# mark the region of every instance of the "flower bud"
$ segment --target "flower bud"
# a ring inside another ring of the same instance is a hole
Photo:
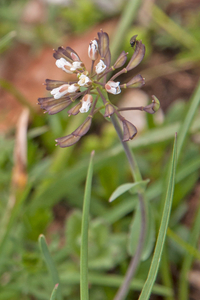
[[[100,55],[104,62],[106,66],[110,66],[111,56],[109,46],[109,38],[108,34],[104,32],[101,29],[101,32],[98,32],[99,42],[99,51]]]
[[[154,112],[157,112],[160,107],[160,103],[158,99],[155,95],[152,95],[152,103],[154,104],[153,108]]]
[[[119,94],[121,91],[120,86],[120,82],[109,81],[105,84],[105,88],[107,91],[108,92],[112,94]]]
[[[86,94],[82,99],[81,101],[82,105],[80,109],[78,110],[82,113],[88,112],[90,108],[93,101],[93,99],[92,95],[88,94]]]
[[[110,117],[115,111],[115,109],[112,104],[111,104],[107,102],[105,106],[105,110],[104,117]]]
[[[53,54],[53,56],[56,60],[60,60],[58,59],[63,58],[70,63],[74,62],[73,61],[69,53],[65,48],[61,47],[60,46],[57,50],[53,50],[56,52]]]
[[[92,117],[90,114],[83,123],[73,132],[71,133],[75,136],[82,136],[86,134],[90,128],[92,121]]]
[[[119,87],[124,88],[138,88],[142,87],[145,83],[145,81],[143,77],[139,74],[135,76],[128,82],[129,83],[123,84]]]
[[[51,90],[55,88],[59,87],[64,84],[67,84],[65,83],[67,82],[63,81],[54,80],[47,79],[45,80],[46,90]]]
[[[130,140],[134,138],[134,137],[137,133],[137,128],[130,122],[125,119],[122,121],[123,125],[123,142],[129,141]]]
[[[151,114],[153,114],[158,111],[158,110],[160,107],[160,103],[158,99],[153,95],[152,97],[153,99],[152,98],[152,103],[149,105],[145,107],[143,107],[143,111],[147,112]]]
[[[122,51],[122,52],[116,61],[113,66],[115,70],[116,69],[122,67],[125,63],[127,59],[127,53],[124,51]]]
[[[77,61],[81,61],[77,53],[70,47],[66,47],[66,51],[70,54],[69,55],[74,62]]]
[[[134,68],[141,62],[144,57],[145,53],[145,48],[144,43],[143,45],[141,41],[136,41],[136,46],[135,51],[132,56],[126,68],[127,70],[128,71],[129,71]]]
[[[98,58],[98,43],[96,39],[95,39],[91,41],[89,45],[88,51],[88,55],[90,59],[95,60]]]
[[[74,136],[73,134],[69,134],[71,135],[68,135],[64,137],[59,138],[55,140],[57,142],[56,146],[58,145],[62,148],[71,146],[73,145],[80,140],[81,136]]]
[[[72,103],[72,100],[68,97],[64,97],[60,99],[56,99],[55,101],[54,97],[48,97],[44,98],[40,98],[38,99],[38,103],[41,107],[43,109],[47,111],[49,115],[52,115],[57,113],[63,110],[67,107]]]
[[[74,115],[74,116],[78,114],[80,111],[80,107],[81,109],[82,103],[81,102],[77,102],[79,103],[77,104],[69,110],[68,109],[68,114],[69,116]]]

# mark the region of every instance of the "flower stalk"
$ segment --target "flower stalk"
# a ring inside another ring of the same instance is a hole
[[[121,300],[125,299],[125,298],[128,293],[132,278],[133,278],[137,270],[137,268],[140,262],[141,257],[145,239],[146,231],[146,221],[147,215],[145,205],[145,200],[143,191],[142,191],[138,193],[138,197],[141,215],[141,225],[140,234],[136,251],[134,256],[132,257],[123,282],[116,295],[113,300]],[[116,119],[115,116],[111,116],[111,120],[120,140],[121,143],[124,149],[127,159],[128,159],[133,178],[135,182],[143,180],[142,179],[142,177],[138,167],[137,163],[131,150],[128,144],[122,140],[123,136],[119,124]]]
[[[117,95],[121,93],[121,89],[134,88],[141,88],[145,83],[144,78],[139,74],[133,77],[126,84],[115,80],[121,75],[127,73],[140,64],[144,57],[145,53],[145,47],[141,40],[137,40],[135,35],[131,41],[133,49],[133,55],[128,63],[124,68],[127,58],[127,53],[123,51],[111,66],[111,54],[109,46],[109,37],[107,33],[102,30],[96,34],[99,37],[90,42],[88,50],[88,55],[91,60],[91,65],[90,72],[86,70],[85,66],[76,52],[69,47],[59,47],[53,55],[56,60],[56,66],[69,74],[75,74],[78,80],[69,82],[46,79],[46,89],[51,92],[51,97],[39,98],[37,103],[49,114],[54,114],[59,112],[72,105],[68,112],[69,116],[74,116],[80,113],[88,113],[84,122],[70,134],[56,139],[57,144],[62,148],[71,146],[78,142],[82,136],[86,134],[90,128],[92,121],[94,115],[103,108],[105,109],[104,118],[110,118],[118,135],[127,157],[133,178],[135,182],[141,181],[142,179],[137,163],[127,142],[135,137],[137,133],[137,129],[134,124],[124,118],[119,111],[130,110],[138,110],[153,114],[160,108],[159,100],[154,96],[152,96],[152,102],[147,106],[120,108],[110,102],[108,94]],[[135,255],[131,260],[123,283],[113,300],[121,300],[125,298],[128,292],[131,280],[135,273],[139,264],[143,248],[146,231],[146,215],[144,194],[143,190],[138,190],[138,197],[141,215],[141,227],[139,239]],[[107,81],[107,75],[120,67],[124,67],[120,71],[116,73]],[[102,101],[102,106],[95,107],[98,101]],[[123,133],[121,129],[118,120],[122,123]]]

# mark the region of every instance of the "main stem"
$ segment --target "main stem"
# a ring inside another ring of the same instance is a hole
[[[143,248],[146,230],[146,219],[145,202],[143,193],[139,192],[138,195],[141,214],[141,227],[139,239],[137,247],[135,254],[132,258],[125,276],[124,280],[115,297],[114,300],[121,300],[125,299],[125,298],[128,293],[131,281],[136,272],[137,268],[139,264]],[[115,115],[111,115],[111,120],[119,137],[121,143],[123,147],[129,163],[131,170],[133,178],[135,182],[143,180],[142,179],[142,178],[136,161],[129,147],[127,142],[123,142],[122,137],[122,132],[118,122]]]

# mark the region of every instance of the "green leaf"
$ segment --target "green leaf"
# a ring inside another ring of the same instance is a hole
[[[176,157],[177,141],[176,136],[175,136],[173,153],[172,158],[169,177],[165,203],[164,205],[161,222],[157,240],[154,253],[151,264],[147,279],[145,283],[139,298],[139,300],[148,300],[150,296],[157,274],[161,258],[165,240],[169,221],[172,203],[174,190],[175,179],[176,161]]]
[[[131,224],[129,240],[128,247],[128,251],[131,256],[133,256],[134,255],[137,248],[139,238],[141,229],[141,212],[140,207],[138,202],[136,209],[132,224]]]
[[[89,299],[88,286],[88,238],[89,216],[90,205],[91,191],[92,182],[93,170],[93,163],[94,151],[92,151],[86,180],[84,199],[83,206],[82,222],[81,239],[81,247],[80,268],[80,299],[83,300],[87,300]]]
[[[60,300],[62,299],[60,286],[60,282],[58,273],[55,265],[48,248],[45,238],[45,236],[41,234],[39,237],[39,242],[40,248],[44,258],[45,262],[50,273],[51,274],[54,285],[59,284],[59,286],[57,286],[57,299]]]
[[[196,214],[194,223],[192,227],[189,239],[189,241],[187,244],[187,250],[189,253],[186,252],[183,258],[183,262],[180,274],[179,283],[179,299],[182,300],[187,300],[189,297],[189,289],[188,276],[193,260],[193,255],[191,254],[195,254],[195,251],[193,251],[192,247],[197,247],[199,239],[200,227],[200,206],[199,204]],[[198,255],[199,257],[199,250],[195,249]]]
[[[57,284],[56,284],[53,290],[51,295],[50,300],[56,300],[57,294],[57,290],[59,285]]]
[[[15,39],[16,35],[16,31],[12,31],[10,32],[0,39],[0,53],[4,51],[11,43],[14,37]]]
[[[190,101],[189,108],[186,116],[183,122],[180,127],[180,129],[178,132],[178,139],[177,154],[177,158],[179,158],[180,153],[187,134],[189,130],[191,124],[194,119],[194,116],[197,111],[198,106],[200,101],[200,81]]]
[[[149,257],[152,252],[155,242],[155,233],[156,235],[155,226],[155,222],[154,215],[152,210],[151,203],[147,202],[147,204],[146,204],[148,208],[147,210],[148,214],[147,223],[147,229],[145,241],[143,249],[143,254],[142,252],[141,260],[144,261],[149,258]]]
[[[89,281],[91,285],[100,286],[101,288],[104,287],[119,288],[119,287],[122,283],[124,279],[124,277],[123,276],[108,274],[103,274],[99,272],[90,272],[89,275]],[[64,271],[61,276],[62,282],[66,285],[79,285],[79,273],[77,272],[71,272],[71,273]],[[172,296],[172,290],[169,288],[165,286],[159,284],[155,284],[152,290],[153,293],[162,296],[166,297],[168,296]],[[141,290],[144,285],[144,280],[134,278],[131,282],[130,289],[134,291],[141,291]]]
[[[141,258],[143,261],[147,259],[151,253],[154,245],[155,239],[155,224],[153,215],[151,211],[151,207],[149,202],[145,202],[146,210],[147,224],[146,229],[147,227],[146,235]],[[135,215],[132,223],[130,229],[129,241],[128,246],[128,253],[132,256],[134,256],[135,252],[136,251],[139,239],[141,227],[141,212],[140,207],[138,202],[136,209]]]
[[[146,186],[149,181],[149,179],[147,179],[147,180],[135,182],[136,183],[127,183],[119,186],[112,194],[109,199],[109,202],[111,202],[113,201],[124,193],[130,190],[131,193],[134,194],[138,192],[139,191],[144,190]]]

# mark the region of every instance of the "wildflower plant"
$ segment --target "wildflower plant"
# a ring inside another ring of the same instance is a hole
[[[68,82],[46,79],[46,89],[51,92],[51,97],[39,98],[38,101],[41,107],[49,114],[55,114],[70,106],[68,113],[69,116],[81,113],[88,113],[84,122],[75,130],[71,134],[56,139],[57,144],[61,147],[69,147],[79,141],[81,137],[87,133],[90,128],[93,117],[97,112],[101,112],[105,118],[110,118],[113,124],[121,142],[128,160],[134,183],[128,184],[128,189],[137,187],[138,202],[137,206],[141,216],[140,231],[137,246],[129,265],[128,269],[123,282],[116,295],[114,300],[122,300],[127,296],[131,281],[136,271],[139,264],[144,244],[145,238],[148,233],[147,215],[148,213],[146,209],[148,205],[145,200],[144,190],[148,181],[143,180],[138,167],[137,163],[131,150],[126,142],[134,138],[137,133],[137,129],[134,124],[124,118],[119,111],[130,110],[138,110],[153,114],[158,110],[160,105],[158,99],[152,95],[152,102],[146,106],[119,108],[109,100],[109,94],[117,95],[121,93],[121,89],[134,88],[139,88],[143,86],[145,82],[144,78],[139,74],[134,76],[125,83],[121,83],[118,79],[120,75],[128,73],[137,66],[138,66],[143,59],[145,54],[145,47],[142,41],[137,40],[135,35],[130,42],[133,51],[133,55],[127,64],[127,53],[123,50],[113,65],[111,65],[111,53],[109,47],[109,37],[107,33],[102,31],[97,33],[98,37],[91,41],[88,48],[88,54],[91,61],[91,68],[89,72],[76,52],[69,47],[59,47],[53,55],[56,60],[56,66],[69,74],[76,74],[77,80]],[[86,187],[83,208],[81,245],[80,270],[80,282],[81,300],[88,300],[88,281],[87,277],[88,271],[87,267],[88,237],[89,203],[91,184],[91,167],[89,167],[90,172],[86,181]],[[127,185],[120,187],[112,197],[112,201],[127,189]],[[123,133],[120,127],[118,120],[122,123]]]
[[[60,47],[56,50],[53,55],[56,60],[56,66],[69,74],[76,74],[78,80],[69,82],[47,79],[45,85],[52,96],[38,99],[38,104],[50,115],[55,114],[65,109],[70,106],[72,106],[68,111],[69,116],[81,113],[89,113],[85,120],[77,129],[67,136],[56,139],[57,144],[61,147],[67,147],[72,145],[79,141],[81,137],[87,133],[91,125],[93,117],[98,111],[104,110],[103,116],[110,118],[114,113],[122,123],[123,127],[123,134],[122,141],[125,142],[134,138],[137,133],[137,129],[134,124],[124,118],[119,111],[128,110],[139,110],[147,112],[151,114],[155,113],[159,108],[159,100],[154,96],[152,96],[152,103],[144,107],[139,107],[117,108],[108,98],[108,93],[116,95],[121,93],[121,89],[132,88],[139,88],[143,86],[145,82],[144,78],[139,74],[133,77],[126,83],[121,83],[116,79],[121,75],[127,73],[137,66],[143,60],[145,53],[145,47],[141,41],[135,40],[134,45],[134,52],[128,64],[124,67],[127,60],[127,53],[124,51],[120,54],[115,63],[111,66],[111,55],[109,47],[109,37],[107,33],[102,31],[97,33],[98,37],[91,41],[88,48],[88,55],[91,60],[91,68],[90,72],[86,69],[84,64],[76,52],[69,47],[64,48]],[[122,67],[122,69],[107,80],[111,73]],[[98,100],[102,103],[97,105]]]

